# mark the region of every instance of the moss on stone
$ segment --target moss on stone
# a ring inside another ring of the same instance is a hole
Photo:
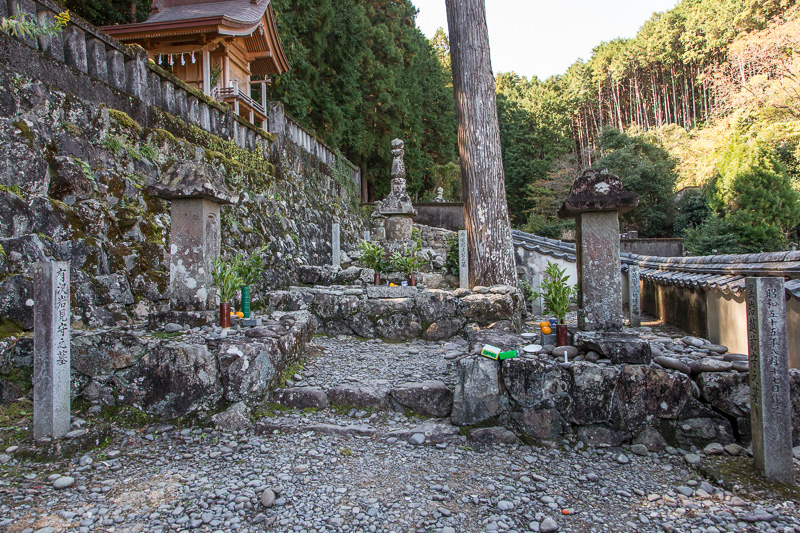
[[[115,120],[118,125],[135,133],[137,137],[141,136],[143,129],[141,125],[124,112],[114,109],[109,109],[109,116]]]
[[[160,146],[167,142],[177,143],[177,139],[173,134],[166,130],[158,128],[145,130],[145,137],[152,143],[156,145]]]
[[[30,147],[33,148],[35,141],[35,136],[29,125],[23,120],[19,119],[20,120],[13,121],[12,125],[20,131],[20,135],[28,141]]]
[[[722,486],[727,490],[734,491],[734,487],[738,487],[738,492],[744,495],[750,495],[756,493],[761,493],[770,497],[786,501],[800,501],[800,487],[787,485],[767,480],[756,473],[753,459],[749,457],[707,456],[698,467],[699,472],[715,483]]]
[[[17,185],[8,186],[0,184],[0,191],[7,192],[13,194],[19,198],[24,199],[22,195],[22,189]]]
[[[8,372],[2,374],[1,376],[4,380],[17,386],[26,394],[32,389],[32,367],[13,366]],[[0,425],[3,425],[2,421],[0,419]]]

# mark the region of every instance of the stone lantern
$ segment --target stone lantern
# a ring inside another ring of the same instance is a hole
[[[221,237],[220,206],[237,202],[239,197],[228,189],[219,173],[212,167],[205,163],[195,161],[177,165],[159,182],[152,184],[149,188],[150,195],[171,201],[170,213],[171,223],[169,248],[170,266],[169,298],[172,310],[191,311],[214,309],[216,305],[216,296],[212,289],[211,269],[213,259],[220,255]]]
[[[559,219],[574,218],[576,222],[577,271],[578,279],[578,326],[582,331],[620,331],[623,325],[620,247],[619,238],[619,214],[627,212],[638,206],[639,200],[638,196],[624,189],[619,177],[609,174],[607,170],[588,169],[574,181],[570,194],[558,212]]]

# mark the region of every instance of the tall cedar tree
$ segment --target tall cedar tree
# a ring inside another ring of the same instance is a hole
[[[492,73],[484,0],[446,0],[458,133],[458,141],[462,175],[465,224],[468,235],[469,265],[469,286],[502,284],[516,285],[517,277],[506,198],[494,79]]]
[[[304,124],[314,129],[331,145],[339,147],[352,162],[361,167],[368,181],[371,198],[382,198],[388,191],[391,166],[391,139],[400,138],[406,142],[405,160],[409,191],[412,196],[432,187],[435,167],[453,161],[455,154],[455,116],[448,76],[440,63],[432,46],[415,25],[415,9],[409,0],[273,0],[280,36],[293,69],[274,80],[271,98],[284,102],[288,112]]]

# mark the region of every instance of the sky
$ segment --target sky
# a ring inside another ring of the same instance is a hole
[[[485,0],[493,69],[495,73],[512,71],[529,78],[537,76],[541,79],[563,73],[578,59],[589,59],[593,48],[603,41],[609,41],[618,37],[629,38],[635,36],[641,26],[655,12],[667,11],[677,4],[677,0]],[[427,37],[431,38],[440,26],[447,32],[445,0],[411,0],[418,9],[417,25]]]

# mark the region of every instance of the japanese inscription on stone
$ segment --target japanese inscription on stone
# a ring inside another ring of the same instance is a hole
[[[459,240],[459,260],[460,288],[468,289],[469,287],[468,257],[467,232],[466,230],[459,230],[458,236]]]
[[[641,326],[641,304],[640,281],[640,270],[638,265],[629,265],[628,271],[629,291],[630,327],[637,327]]]
[[[784,280],[780,278],[746,278],[748,341],[749,351],[751,415],[753,453],[756,470],[768,479],[789,484],[793,483],[791,409],[788,373],[788,351]]]
[[[332,264],[335,266],[340,266],[341,262],[340,243],[340,224],[334,223],[332,226]]]
[[[58,438],[66,433],[70,426],[70,281],[69,262],[53,262],[51,263],[37,263],[34,268],[35,275],[34,298],[34,438]]]

